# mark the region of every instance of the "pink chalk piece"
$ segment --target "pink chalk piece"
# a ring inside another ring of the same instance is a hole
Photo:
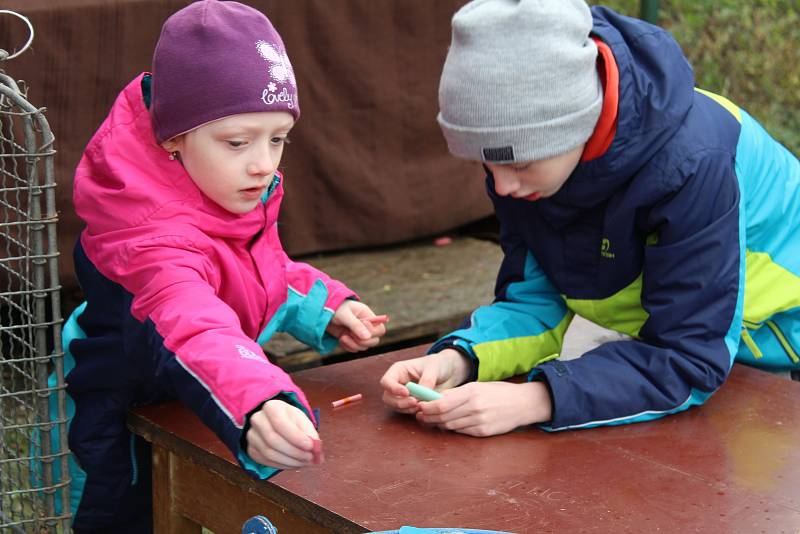
[[[452,244],[453,240],[449,237],[448,236],[444,236],[438,238],[434,240],[434,244],[437,246],[444,246]]]
[[[352,395],[342,399],[337,400],[332,402],[332,407],[335,408],[354,402],[358,401],[362,399],[362,393],[357,393],[359,394]]]
[[[389,319],[388,315],[384,314],[382,315],[376,315],[378,316],[364,318],[363,321],[369,322],[374,325],[389,323]]]
[[[312,464],[317,465],[322,464],[325,460],[322,443],[323,440],[312,438]]]

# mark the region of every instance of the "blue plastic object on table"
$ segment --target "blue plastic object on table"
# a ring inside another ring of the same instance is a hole
[[[397,530],[375,532],[372,534],[514,534],[509,532],[499,531],[474,529],[456,528],[423,528],[408,526],[404,526]]]
[[[242,534],[277,534],[277,528],[265,517],[260,515],[252,517],[245,522],[242,529]]]

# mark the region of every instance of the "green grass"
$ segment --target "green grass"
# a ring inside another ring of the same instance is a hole
[[[670,31],[682,47],[694,69],[698,86],[727,97],[749,112],[777,139],[796,155],[800,155],[800,45],[800,2],[796,0],[758,0],[751,2],[731,0],[661,0],[659,9],[660,25]],[[605,5],[627,15],[639,16],[639,0],[610,0],[606,2],[592,1],[588,3]]]

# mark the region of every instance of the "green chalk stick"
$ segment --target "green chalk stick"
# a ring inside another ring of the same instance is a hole
[[[433,390],[413,382],[409,382],[405,384],[411,395],[419,400],[426,401],[431,401],[436,400],[442,397],[442,394]]]

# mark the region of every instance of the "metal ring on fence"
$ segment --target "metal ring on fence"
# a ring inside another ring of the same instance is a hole
[[[23,47],[19,50],[11,54],[4,57],[0,54],[0,60],[9,60],[14,58],[18,56],[29,48],[33,40],[34,36],[34,30],[33,26],[28,18],[14,11],[8,10],[0,10],[0,14],[10,14],[15,16],[19,18],[25,22],[28,27],[30,35],[27,41]],[[0,52],[8,53],[7,51],[0,49]]]

